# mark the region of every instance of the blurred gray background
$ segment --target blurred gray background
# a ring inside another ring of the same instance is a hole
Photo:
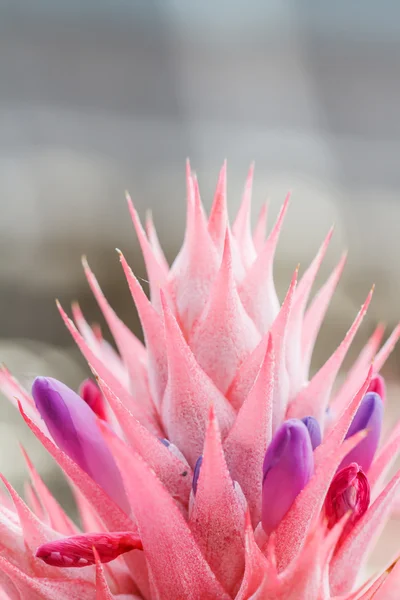
[[[28,385],[36,373],[51,374],[76,387],[87,371],[63,327],[53,301],[58,296],[67,309],[72,299],[79,299],[90,320],[100,318],[81,271],[80,256],[85,252],[113,306],[130,326],[138,325],[114,249],[120,246],[140,276],[145,272],[125,204],[124,189],[129,189],[141,216],[151,207],[164,249],[172,259],[181,241],[184,223],[184,160],[189,155],[199,178],[205,206],[209,208],[220,165],[227,156],[229,209],[235,215],[249,162],[256,159],[255,214],[268,196],[274,218],[288,189],[293,189],[293,201],[278,250],[276,274],[279,290],[284,290],[295,264],[307,265],[333,221],[337,229],[321,275],[325,277],[346,246],[350,252],[348,264],[318,345],[315,364],[321,364],[338,343],[374,281],[377,285],[369,316],[355,345],[357,350],[380,318],[393,327],[400,316],[400,252],[400,5],[395,1],[247,0],[223,1],[147,0],[0,0],[0,358]],[[24,440],[44,471],[53,469],[21,425],[13,409],[2,403],[0,414],[0,467],[19,487],[26,472],[17,452],[17,436]],[[395,354],[386,370],[395,386],[399,361]]]

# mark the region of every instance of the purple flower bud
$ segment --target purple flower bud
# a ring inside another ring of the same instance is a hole
[[[352,463],[336,473],[327,494],[325,502],[325,511],[328,522],[328,528],[331,529],[347,512],[351,513],[348,521],[345,526],[338,544],[339,546],[343,540],[368,508],[370,500],[370,487],[367,477],[357,463]]]
[[[200,456],[197,460],[194,468],[193,475],[192,486],[194,494],[196,494],[197,488],[198,479],[200,474],[201,467],[203,460],[203,456]]]
[[[270,533],[277,527],[297,496],[306,485],[313,474],[314,465],[312,444],[308,430],[305,424],[300,419],[292,419],[283,423],[276,432],[272,441],[266,452],[263,468],[262,501],[262,526],[266,533]]]
[[[322,440],[321,431],[318,421],[312,416],[308,416],[301,419],[306,426],[308,430],[313,450],[320,445]]]
[[[32,393],[38,411],[45,422],[52,437],[56,444],[73,460],[124,510],[129,513],[129,505],[123,485],[122,479],[112,455],[98,427],[95,414],[82,398],[64,384],[53,378],[37,377],[32,385]]]
[[[339,470],[354,462],[361,466],[364,472],[368,472],[378,446],[382,426],[383,414],[383,404],[379,395],[373,392],[369,392],[364,397],[352,422],[346,436],[348,438],[360,431],[364,429],[368,429],[368,434],[343,460],[339,468]]]
[[[386,385],[383,377],[379,374],[375,374],[372,378],[369,386],[367,392],[374,392],[378,394],[382,400],[382,402],[385,402],[386,396]]]

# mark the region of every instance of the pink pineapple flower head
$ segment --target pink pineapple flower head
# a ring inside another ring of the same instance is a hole
[[[9,600],[363,600],[397,600],[400,583],[400,564],[394,556],[386,568],[363,582],[359,575],[372,545],[397,503],[400,471],[387,481],[387,473],[400,450],[400,425],[384,440],[380,440],[386,391],[380,370],[400,335],[399,325],[382,347],[383,327],[379,324],[337,391],[335,379],[371,301],[372,289],[340,345],[316,373],[310,377],[310,363],[316,338],[345,264],[344,255],[315,296],[310,294],[333,233],[330,229],[314,259],[301,276],[296,267],[283,299],[278,299],[273,279],[274,257],[289,202],[287,197],[274,225],[266,238],[267,205],[263,207],[253,234],[250,225],[253,165],[248,174],[241,207],[231,227],[226,204],[226,163],[222,167],[209,216],[204,212],[198,182],[187,163],[187,223],[183,245],[171,267],[167,264],[150,214],[144,228],[129,196],[128,206],[146,264],[151,298],[147,297],[120,250],[120,262],[142,325],[144,344],[119,319],[105,297],[85,258],[83,270],[115,341],[115,349],[104,339],[98,326],[90,327],[77,303],[72,306],[73,321],[58,303],[61,316],[89,366],[94,378],[84,381],[77,393],[51,377],[36,377],[31,393],[23,388],[4,366],[0,371],[0,387],[18,408],[27,425],[62,468],[72,488],[80,515],[80,526],[73,522],[54,498],[24,451],[29,477],[24,501],[3,476],[6,491],[0,494],[0,597]]]

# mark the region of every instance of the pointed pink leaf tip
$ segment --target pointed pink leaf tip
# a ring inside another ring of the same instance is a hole
[[[78,394],[56,379],[43,377],[37,377],[34,381],[32,388],[32,393],[38,411],[45,422],[52,437],[56,444],[74,461],[129,515],[130,509],[120,474],[113,457],[98,427],[96,415]]]
[[[105,532],[103,533],[91,533],[84,535],[77,535],[58,540],[41,545],[36,552],[36,557],[42,559],[47,565],[58,567],[84,567],[95,564],[96,560],[93,548],[97,551],[100,562],[107,563],[115,559],[120,555],[135,549],[143,550],[143,548],[140,538],[130,532],[119,532],[111,533]]]
[[[93,380],[89,378],[83,381],[79,389],[79,394],[86,403],[100,419],[107,420],[105,409],[103,396],[100,390]]]
[[[383,404],[379,394],[372,392],[368,392],[364,397],[351,424],[346,436],[346,440],[361,430],[367,430],[367,435],[343,460],[339,468],[342,469],[351,463],[356,463],[361,466],[366,473],[369,470],[378,446],[382,427],[383,415]]]
[[[277,527],[293,503],[295,499],[305,486],[313,475],[314,467],[313,450],[310,435],[306,425],[301,420],[292,419],[283,423],[276,433],[266,453],[263,468],[262,501],[262,525],[265,532],[269,534]]]
[[[347,535],[352,528],[367,510],[370,502],[370,488],[368,480],[362,469],[357,463],[354,462],[339,471],[335,476],[330,486],[325,502],[325,510],[328,528],[331,529],[345,514],[350,512],[349,518],[344,528],[339,544]]]
[[[379,374],[377,373],[372,377],[371,382],[367,391],[368,392],[374,392],[379,395],[382,400],[382,402],[385,402],[386,398],[386,386],[384,378]]]

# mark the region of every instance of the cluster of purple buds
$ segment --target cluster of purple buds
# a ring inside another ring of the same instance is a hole
[[[81,385],[80,396],[53,378],[38,377],[33,384],[33,395],[37,408],[58,446],[101,486],[122,508],[126,508],[127,501],[119,472],[97,424],[97,418],[106,419],[102,395],[93,381],[87,380]],[[266,452],[263,467],[262,494],[262,527],[268,535],[278,526],[300,492],[304,489],[314,472],[314,451],[322,442],[320,423],[313,417],[309,416],[302,419],[291,419],[284,422],[277,430]],[[381,376],[375,376],[370,385],[348,430],[347,439],[362,430],[367,430],[367,435],[343,460],[332,482],[326,498],[325,511],[329,529],[349,511],[351,515],[346,527],[353,526],[369,506],[369,485],[367,475],[379,443],[383,414],[383,400],[385,393],[385,385]],[[195,495],[202,462],[201,455],[195,464],[192,486]],[[179,452],[168,440],[159,440],[173,451]]]
[[[262,501],[262,527],[268,535],[278,526],[298,495],[308,483],[314,472],[314,461],[313,452],[321,442],[321,430],[317,421],[312,416],[301,419],[291,419],[284,422],[276,432],[266,452],[263,468]],[[381,432],[383,415],[383,403],[380,393],[385,394],[384,382],[380,376],[375,376],[356,413],[346,436],[348,438],[363,430],[367,432],[366,436],[343,460],[332,482],[326,498],[325,509],[329,528],[333,527],[346,513],[350,513],[345,533],[355,524],[368,508],[370,496],[367,474],[377,449]]]

